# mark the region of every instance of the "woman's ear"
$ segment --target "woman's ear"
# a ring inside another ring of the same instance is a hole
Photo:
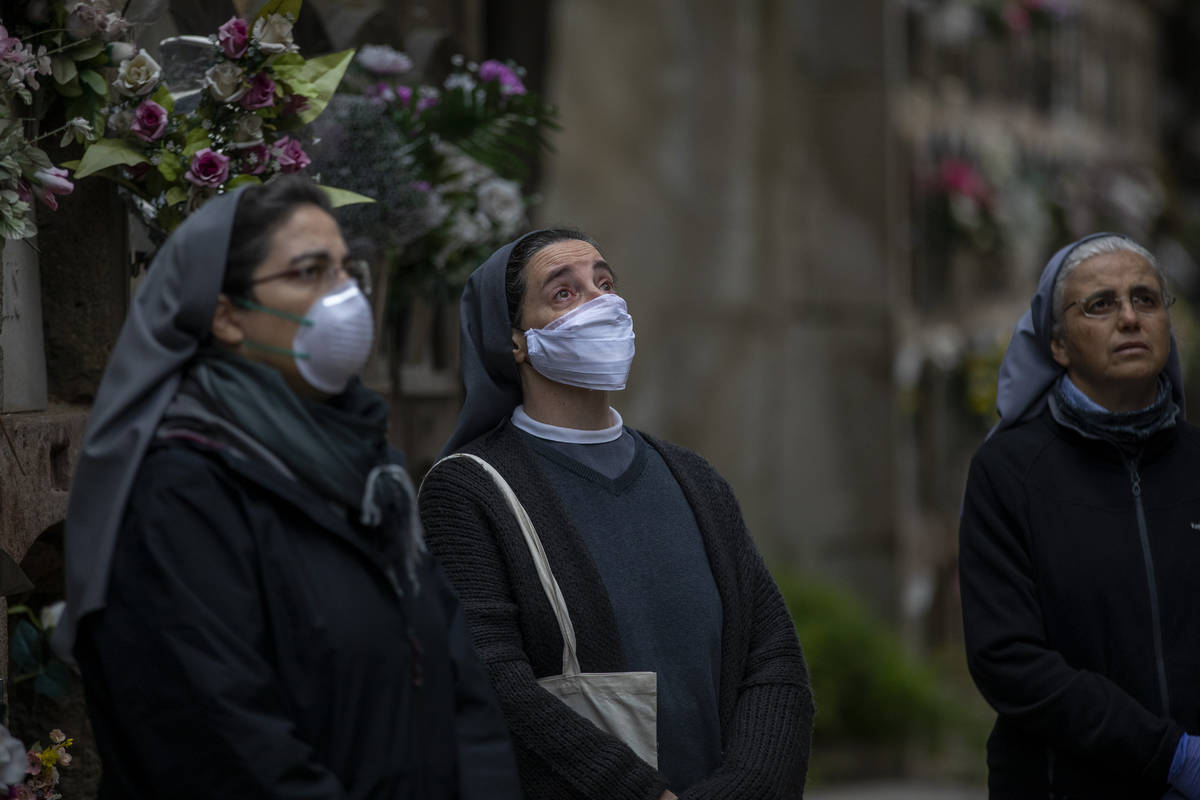
[[[512,333],[513,353],[515,362],[519,365],[528,362],[528,356],[526,338],[525,333],[518,329],[513,328]]]
[[[211,327],[212,333],[218,343],[231,347],[238,347],[244,339],[244,333],[236,317],[236,310],[231,300],[225,293],[218,295],[218,300]]]

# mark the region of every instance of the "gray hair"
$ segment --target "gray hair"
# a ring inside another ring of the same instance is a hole
[[[1060,338],[1064,308],[1065,279],[1077,266],[1098,255],[1128,252],[1143,258],[1156,272],[1161,290],[1166,297],[1167,291],[1167,280],[1165,274],[1152,253],[1132,239],[1121,235],[1113,234],[1089,240],[1072,250],[1056,276],[1052,294],[1052,322],[1051,339]]]

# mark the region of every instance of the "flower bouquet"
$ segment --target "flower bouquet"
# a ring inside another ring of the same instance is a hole
[[[42,747],[40,743],[36,743],[26,751],[23,744],[0,724],[0,780],[2,796],[10,800],[57,800],[63,796],[56,790],[61,778],[60,769],[69,766],[73,759],[68,750],[75,742],[57,728],[49,732],[50,746]]]
[[[353,76],[368,104],[370,122],[394,135],[397,144],[396,155],[407,202],[406,236],[397,245],[393,285],[406,291],[436,283],[455,291],[491,251],[514,236],[527,222],[527,209],[534,199],[525,188],[538,152],[549,147],[545,131],[557,128],[554,109],[524,87],[522,68],[493,60],[475,64],[454,56],[448,76],[437,86],[422,81],[409,57],[386,46],[364,46],[356,58],[357,73]]]
[[[93,122],[100,98],[108,91],[99,70],[107,64],[116,39],[128,32],[128,22],[104,0],[79,0],[68,10],[63,0],[31,7],[23,17],[0,21],[0,238],[15,239],[30,237],[37,232],[31,213],[34,196],[52,210],[57,209],[56,195],[69,194],[74,188],[66,170],[53,165],[41,143],[62,134],[61,146],[93,138]],[[34,133],[38,122],[59,96],[65,99],[65,124],[40,134]]]
[[[278,174],[301,171],[311,163],[298,136],[326,107],[353,55],[351,50],[307,60],[298,53],[291,31],[300,10],[301,0],[271,0],[250,21],[234,16],[206,40],[212,59],[198,92],[176,95],[165,83],[161,66],[144,50],[120,61],[105,110],[104,137],[89,146],[77,166],[76,179],[100,173],[126,188],[152,231],[166,235],[209,197],[247,183],[263,183]],[[365,197],[326,187],[334,205],[370,200]]]

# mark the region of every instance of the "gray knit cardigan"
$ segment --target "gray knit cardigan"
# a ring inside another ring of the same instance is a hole
[[[537,685],[536,679],[562,672],[562,638],[516,521],[489,477],[474,463],[459,458],[440,465],[426,477],[419,501],[428,544],[460,595],[476,649],[490,672],[515,746],[523,789],[527,800],[657,800],[666,787],[665,779],[621,742],[590,724]],[[695,514],[723,606],[723,623],[719,701],[723,763],[710,777],[679,795],[684,800],[790,800],[803,797],[814,707],[805,661],[788,610],[748,533],[730,487],[705,460],[689,450],[641,434],[664,458]],[[462,448],[487,460],[506,478],[526,508],[540,536],[576,628],[581,668],[586,672],[625,671],[621,639],[604,585],[583,541],[517,430],[507,421]]]

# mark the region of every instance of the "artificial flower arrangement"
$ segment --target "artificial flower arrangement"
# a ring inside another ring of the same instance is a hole
[[[535,198],[525,188],[537,152],[548,147],[546,131],[557,128],[554,110],[524,86],[522,67],[490,59],[477,64],[455,55],[448,76],[436,86],[424,81],[407,55],[382,45],[363,46],[356,58],[357,73],[352,78],[369,102],[369,116],[396,137],[397,170],[405,177],[402,188],[407,194],[405,237],[397,244],[391,291],[410,293],[435,286],[452,292],[461,288],[466,278],[493,250],[512,238],[527,222],[528,208]]]
[[[195,105],[177,100],[163,79],[163,69],[144,49],[121,61],[112,82],[104,122],[104,137],[88,146],[76,169],[76,179],[99,173],[128,189],[152,232],[162,236],[173,230],[184,218],[212,196],[247,183],[263,183],[278,174],[301,171],[312,163],[299,138],[300,131],[325,109],[354,53],[350,50],[305,60],[292,40],[292,29],[300,11],[301,0],[271,0],[250,20],[232,17],[209,38],[212,60]],[[370,201],[365,197],[326,187],[334,205]]]
[[[36,234],[32,205],[35,197],[52,210],[57,210],[57,195],[69,194],[74,188],[66,169],[54,166],[43,148],[43,142],[62,136],[61,145],[94,139],[94,127],[107,87],[101,72],[121,46],[120,38],[128,34],[130,23],[105,0],[78,0],[67,7],[65,0],[30,5],[23,17],[0,21],[0,236],[6,239],[26,238]],[[35,133],[36,126],[62,97],[64,124],[50,131]]]
[[[0,724],[0,789],[7,800],[57,800],[63,796],[56,790],[61,778],[60,768],[68,767],[73,759],[68,751],[75,741],[56,728],[49,732],[50,745],[45,747],[38,743],[26,750],[22,742],[11,734],[4,726]]]
[[[934,225],[939,228],[938,234],[978,252],[990,252],[1002,243],[994,208],[996,191],[978,167],[968,158],[948,154],[938,160],[932,174],[918,183],[922,200],[927,204],[926,224]]]

